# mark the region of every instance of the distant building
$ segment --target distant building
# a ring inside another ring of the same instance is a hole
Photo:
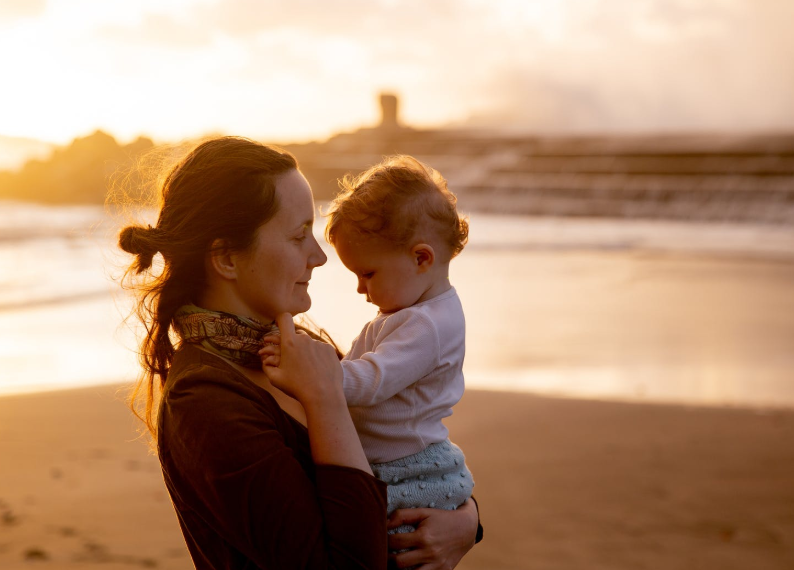
[[[380,93],[381,119],[380,128],[387,129],[394,129],[400,126],[398,119],[398,98],[396,95],[387,93]]]

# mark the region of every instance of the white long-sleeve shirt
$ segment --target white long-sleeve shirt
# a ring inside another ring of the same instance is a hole
[[[444,441],[449,433],[441,420],[452,414],[452,406],[460,400],[464,391],[462,368],[465,352],[465,322],[461,304],[454,287],[440,295],[394,313],[380,314],[365,326],[342,361],[345,396],[365,453],[370,463],[383,463],[419,452],[430,444]]]

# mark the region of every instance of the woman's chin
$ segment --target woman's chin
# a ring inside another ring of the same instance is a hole
[[[311,298],[307,295],[293,303],[293,310],[288,311],[294,315],[307,312],[311,307]]]

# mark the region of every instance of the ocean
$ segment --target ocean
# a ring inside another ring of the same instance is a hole
[[[772,225],[530,217],[470,213],[470,244],[451,264],[450,278],[463,302],[467,320],[466,382],[469,388],[522,391],[556,396],[723,406],[794,407],[794,227]],[[0,202],[0,395],[133,381],[138,372],[135,319],[129,319],[130,297],[117,282],[129,258],[114,246],[118,229],[131,218],[98,206],[48,206],[18,202]],[[309,290],[314,304],[308,315],[345,349],[376,309],[356,293],[356,279],[340,264],[331,247],[324,245],[330,261],[315,271]],[[324,220],[319,215],[314,230],[322,245]],[[139,219],[152,220],[152,211],[133,212]]]

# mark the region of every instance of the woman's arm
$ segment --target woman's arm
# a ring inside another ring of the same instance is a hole
[[[213,364],[217,357],[209,355],[169,378],[171,385],[161,407],[161,428],[160,454],[166,481],[194,558],[207,556],[207,563],[196,566],[226,565],[226,559],[237,551],[262,568],[385,568],[387,557],[385,484],[372,477],[341,393],[341,382],[335,381],[325,360],[340,366],[331,348],[330,357],[308,338],[294,333],[284,321],[281,327],[296,336],[287,341],[283,370],[275,371],[276,382],[303,400],[311,439],[307,443],[301,432],[254,383],[240,382],[239,373]]]
[[[317,465],[312,469],[309,445],[302,428],[278,412],[277,404],[262,396],[254,384],[240,381],[238,373],[199,363],[176,382],[161,406],[162,424],[160,453],[165,479],[194,557],[207,555],[207,564],[195,564],[200,567],[224,566],[226,557],[237,551],[262,568],[385,568],[387,556],[386,531],[386,492],[384,484],[360,469],[336,465]]]
[[[404,524],[416,525],[416,532],[389,535],[389,547],[390,551],[410,550],[390,555],[390,563],[398,568],[404,568],[421,565],[422,570],[449,569],[455,568],[464,555],[474,546],[480,532],[478,509],[474,500],[470,499],[455,511],[423,508],[419,509],[404,509],[396,511],[389,518],[388,528],[396,528]]]
[[[356,468],[372,474],[348,410],[342,387],[342,370],[335,350],[331,345],[311,339],[308,335],[296,334],[291,314],[283,313],[276,318],[281,334],[280,343],[281,354],[278,366],[264,365],[263,369],[274,386],[300,402],[305,410],[313,460],[317,465],[337,465]]]

